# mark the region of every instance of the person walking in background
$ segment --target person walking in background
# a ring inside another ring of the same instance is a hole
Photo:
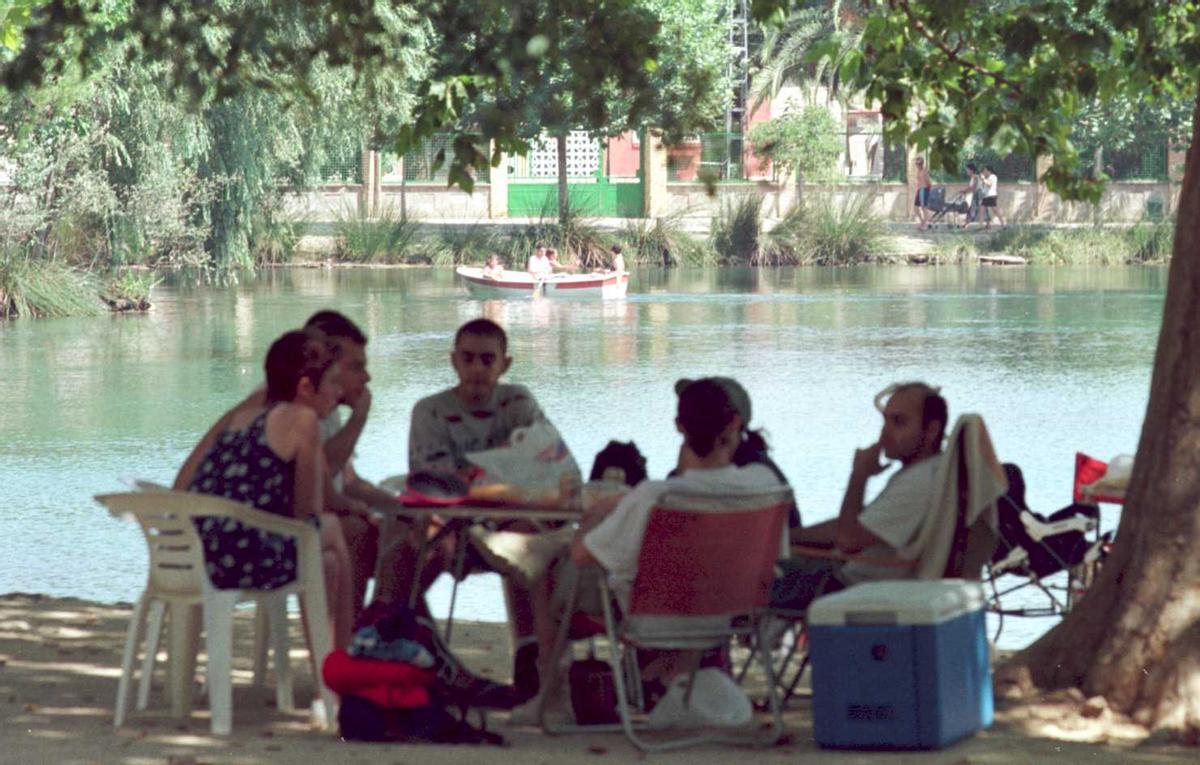
[[[985,223],[984,229],[990,229],[992,213],[1002,226],[1006,224],[999,210],[997,202],[998,198],[998,179],[992,166],[987,164],[984,168],[981,178],[981,205]]]
[[[967,227],[970,223],[978,221],[980,208],[980,191],[981,181],[977,166],[973,163],[968,163],[966,167],[968,178],[968,184],[964,190],[965,200],[968,206],[966,218],[963,228]]]
[[[928,217],[927,210],[932,183],[923,158],[919,157],[914,162],[917,175],[917,184],[918,188],[914,203],[919,219],[919,229],[924,230],[928,228]]]

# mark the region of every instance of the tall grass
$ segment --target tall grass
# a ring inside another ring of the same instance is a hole
[[[375,217],[359,206],[346,205],[335,217],[334,230],[337,241],[337,255],[345,260],[360,263],[402,262],[413,244],[416,236],[416,228],[414,223],[401,215],[390,205],[383,207]]]
[[[1030,262],[1052,265],[1150,263],[1161,263],[1170,259],[1173,244],[1174,220],[1144,221],[1129,228],[1084,227],[1066,230],[1017,225],[1006,226],[980,241],[980,250],[986,252],[1001,252],[1026,258]]]
[[[251,246],[256,266],[273,265],[288,263],[293,260],[301,234],[307,223],[306,216],[290,213],[283,205],[282,196],[272,201],[264,202],[258,210],[251,228]]]
[[[779,223],[766,234],[765,242],[760,248],[756,264],[765,265],[797,264],[802,265],[842,265],[879,259],[890,251],[885,225],[873,214],[871,197],[864,193],[838,198],[822,196],[811,199],[789,211]]]
[[[1126,232],[1132,251],[1130,258],[1133,262],[1150,263],[1159,263],[1168,261],[1172,257],[1175,226],[1175,220],[1171,218],[1141,221]]]
[[[0,318],[31,317],[57,317],[100,314],[102,310],[94,281],[88,274],[54,260],[43,260],[34,256],[29,248],[11,244],[0,244]]]
[[[445,226],[439,230],[430,246],[430,260],[433,265],[441,266],[456,265],[485,259],[490,254],[502,248],[503,238],[494,228],[482,223],[474,223],[464,226]]]
[[[805,264],[828,265],[844,265],[877,259],[890,253],[885,224],[872,212],[872,196],[859,193],[837,198],[822,196],[809,200],[803,207],[802,222],[795,227],[795,238],[793,242],[797,262]]]
[[[756,194],[747,194],[734,201],[728,201],[723,204],[719,214],[712,221],[710,240],[713,249],[722,261],[733,263],[755,264],[759,262],[762,233],[761,215],[762,197]]]
[[[655,265],[668,265],[672,262],[689,265],[711,265],[717,261],[717,254],[708,244],[689,234],[684,228],[683,222],[688,210],[681,209],[670,214],[653,219],[633,219],[628,221],[624,231],[625,258],[628,264]]]

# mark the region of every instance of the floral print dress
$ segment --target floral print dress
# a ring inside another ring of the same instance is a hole
[[[219,496],[251,505],[260,510],[286,516],[292,516],[295,462],[282,460],[267,444],[265,429],[267,416],[271,410],[267,409],[255,418],[243,431],[224,431],[206,455],[188,487],[189,491]],[[213,588],[270,590],[289,584],[296,579],[296,543],[292,538],[248,527],[236,520],[219,517],[196,517],[194,522],[202,542],[207,573]]]

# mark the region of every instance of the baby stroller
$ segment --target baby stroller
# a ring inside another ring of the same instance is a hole
[[[955,195],[950,202],[946,200],[946,189],[942,187],[931,188],[928,195],[926,208],[933,213],[929,221],[929,227],[933,229],[939,222],[945,227],[961,228],[965,225],[964,217],[968,219],[972,208],[967,198],[967,192],[962,191]],[[953,221],[947,217],[949,214],[955,216]]]
[[[1019,467],[1008,462],[1003,465],[1009,483],[1009,492],[999,500],[999,542],[988,568],[987,576],[992,586],[990,609],[1000,617],[996,638],[1003,627],[1003,616],[1060,616],[1070,610],[1075,599],[1086,590],[1111,545],[1112,533],[1099,534],[1099,509],[1093,504],[1074,503],[1046,517],[1030,510],[1025,505],[1025,483]],[[1024,597],[1025,604],[1013,607],[1002,605],[1003,600],[1016,600],[1014,593],[1031,587],[1042,595],[1040,605],[1033,605]],[[1003,587],[999,581],[1003,577],[1020,578],[1018,582]],[[1066,572],[1066,582],[1050,580],[1061,572]]]

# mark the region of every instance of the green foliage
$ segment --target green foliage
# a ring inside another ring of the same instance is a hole
[[[829,94],[838,94],[841,66],[847,55],[858,48],[861,41],[862,25],[853,15],[846,13],[842,0],[799,0],[781,23],[769,25],[765,31],[763,43],[757,55],[758,70],[754,77],[755,100],[759,104],[778,95],[784,85],[794,84],[802,87],[809,103],[817,102],[817,89],[824,86]],[[823,52],[815,56],[819,46]]]
[[[723,261],[733,263],[758,264],[763,254],[760,249],[762,242],[761,217],[762,197],[756,193],[741,195],[736,201],[727,201],[723,204],[719,215],[713,219],[710,234],[711,247]]]
[[[93,281],[88,274],[53,259],[48,260],[33,256],[31,248],[3,242],[0,246],[0,319],[7,318],[58,317],[100,314],[102,310]]]
[[[285,208],[282,195],[270,194],[258,205],[251,227],[251,248],[256,265],[275,265],[288,263],[293,260],[301,235],[307,224],[304,216],[291,213]]]
[[[845,265],[869,261],[885,255],[890,251],[885,225],[872,211],[872,196],[868,194],[853,194],[837,198],[830,195],[823,195],[793,209],[771,232],[772,247],[768,248],[776,262],[788,262],[807,265]]]
[[[1142,220],[1125,233],[1132,248],[1131,261],[1145,263],[1160,263],[1168,261],[1172,257],[1176,222],[1172,219]]]
[[[343,207],[336,215],[334,229],[337,240],[337,254],[339,258],[358,263],[402,262],[411,249],[416,235],[415,223],[401,216],[390,206],[384,206],[374,217],[359,205]]]
[[[756,154],[772,161],[774,174],[779,178],[786,178],[794,171],[807,180],[826,180],[835,174],[838,159],[843,147],[840,135],[841,128],[828,109],[823,106],[805,106],[797,112],[791,110],[780,117],[755,125],[748,136]]]
[[[627,264],[663,265],[665,252],[668,261],[693,265],[706,265],[716,260],[716,253],[708,246],[688,233],[683,226],[687,210],[680,210],[654,219],[632,219],[627,222],[624,233],[624,254]]]
[[[980,135],[997,154],[1053,155],[1053,165],[1042,179],[1052,191],[1068,198],[1096,202],[1102,193],[1104,179],[1091,175],[1088,163],[1082,162],[1073,138],[1085,107],[1126,97],[1135,102],[1166,103],[1180,98],[1195,99],[1196,68],[1200,61],[1200,6],[1193,0],[1170,3],[1052,0],[1032,4],[990,0],[984,3],[961,3],[872,0],[867,11],[861,47],[847,55],[841,70],[848,86],[881,104],[888,140],[907,139],[930,156],[932,166],[951,172],[958,168],[960,151],[971,136]],[[770,17],[788,4],[785,0],[755,0],[755,16]],[[833,54],[833,43],[818,49],[818,54]]]
[[[974,262],[979,253],[975,237],[968,235],[951,233],[944,235],[940,235],[935,238],[928,253],[929,261],[936,264],[954,264]]]
[[[447,266],[481,261],[494,252],[504,249],[504,241],[494,227],[478,222],[462,226],[443,226],[437,233],[436,241],[433,245],[431,259],[432,265]]]
[[[1173,240],[1174,221],[1164,220],[1140,223],[1128,228],[1102,227],[1089,226],[1067,230],[1015,225],[1005,227],[979,241],[980,252],[999,252],[1023,257],[1033,263],[1052,265],[1151,263],[1160,263],[1170,259]]]
[[[113,309],[118,311],[139,310],[149,310],[151,290],[162,281],[152,271],[123,268],[109,274],[100,290],[100,298]]]
[[[547,70],[568,73],[559,90],[574,109],[589,116],[588,125],[612,122],[614,93],[624,94],[619,107],[635,117],[647,113],[655,99],[650,77],[656,68],[658,22],[643,2],[628,0],[599,4],[591,0],[520,0],[516,4],[480,0],[416,6],[378,0],[330,0],[318,3],[267,3],[250,0],[197,4],[131,0],[102,9],[81,6],[74,0],[46,0],[25,30],[25,43],[0,74],[9,90],[43,84],[76,65],[93,68],[112,39],[133,41],[149,60],[163,62],[172,80],[195,103],[205,107],[248,91],[266,89],[317,102],[321,97],[311,78],[314,68],[324,65],[349,72],[373,94],[386,93],[378,82],[413,79],[411,118],[380,126],[373,143],[388,145],[401,154],[441,129],[459,129],[450,175],[451,183],[470,188],[474,169],[499,156],[483,157],[466,131],[480,128],[498,152],[514,153],[527,148],[518,106]],[[397,50],[437,52],[415,78],[411,58],[397,54]]]

